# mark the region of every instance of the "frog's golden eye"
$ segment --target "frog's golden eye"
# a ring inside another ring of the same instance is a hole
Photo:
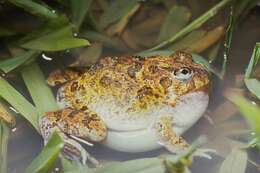
[[[187,67],[183,67],[174,71],[174,77],[177,79],[181,80],[185,80],[189,79],[192,75],[192,73],[193,73],[191,69]]]

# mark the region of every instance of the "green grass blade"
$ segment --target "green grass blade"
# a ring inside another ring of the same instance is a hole
[[[0,165],[0,172],[3,173],[7,173],[7,153],[8,141],[9,133],[10,131],[8,127],[4,122],[4,121],[0,119],[0,156],[1,160]]]
[[[33,15],[47,19],[57,19],[58,17],[58,15],[50,8],[45,5],[45,6],[42,5],[31,0],[7,0],[11,3],[19,7],[32,14]]]
[[[244,151],[237,149],[233,149],[232,151],[227,157],[222,164],[218,173],[245,173],[246,168],[247,164],[247,153]]]
[[[260,43],[256,43],[256,45],[253,51],[253,53],[248,66],[246,70],[245,77],[246,78],[250,78],[251,75],[258,62],[260,58]]]
[[[246,86],[253,95],[255,95],[259,100],[260,98],[260,81],[256,79],[252,78],[253,79],[245,79],[244,81],[246,85]]]
[[[238,106],[238,108],[249,124],[251,128],[256,134],[256,138],[259,140],[258,145],[260,147],[260,111],[260,107],[256,105],[251,104],[250,102],[243,97],[241,96],[231,95],[229,98],[230,100]]]
[[[57,29],[53,30],[48,33],[44,33],[43,35],[38,35],[38,37],[33,38],[21,44],[21,47],[29,49],[47,51],[57,51],[84,46],[90,45],[88,41],[84,39],[76,38],[72,35],[71,27],[69,26],[65,26]]]
[[[25,173],[44,173],[48,171],[53,165],[57,158],[63,146],[63,142],[60,136],[55,132],[54,132],[50,138],[48,142],[43,149],[39,155],[33,161],[26,170]]]
[[[98,168],[96,169],[95,173],[123,173],[121,172],[128,173],[151,173],[152,170],[156,170],[156,173],[163,173],[165,172],[165,168],[163,163],[163,159],[155,158],[143,158],[145,159],[140,159],[132,160],[124,162],[112,163],[102,166],[104,167]]]
[[[36,130],[39,131],[38,126],[38,118],[39,114],[36,108],[29,102],[25,99],[23,95],[22,95],[9,84],[6,80],[1,77],[0,78],[0,97],[1,97],[14,107],[25,119],[27,119]]]
[[[202,38],[206,33],[206,31],[202,30],[194,30],[182,39],[173,44],[168,47],[166,48],[168,49],[172,49],[170,50],[176,51],[188,48],[191,45]]]
[[[157,42],[160,42],[165,40],[173,35],[174,35],[184,27],[189,21],[191,17],[191,13],[190,13],[189,9],[183,6],[173,6],[170,10],[164,21],[164,22],[160,30],[160,32],[158,37]]]
[[[224,46],[224,54],[222,68],[221,72],[222,76],[222,78],[225,74],[228,62],[230,52],[232,41],[232,39],[234,28],[235,23],[234,18],[234,13],[233,8],[231,5],[230,13],[227,26],[226,30]]]
[[[213,17],[223,8],[229,3],[233,0],[223,0],[217,4],[212,8],[196,19],[180,31],[167,40],[145,51],[145,52],[150,51],[156,50],[161,48],[171,43],[172,43],[177,40],[191,32],[196,29],[200,27],[201,26],[211,18]]]
[[[105,11],[105,12],[101,15],[99,23],[100,27],[105,28],[109,25],[117,21],[123,17],[137,5],[138,1],[136,0],[116,0],[111,3],[111,4]]]
[[[70,0],[71,9],[72,13],[72,17],[71,18],[73,24],[74,24],[76,29],[79,30],[80,27],[83,22],[84,19],[89,9],[92,2],[92,0],[80,0],[74,1],[76,0]]]
[[[244,81],[246,85],[246,86],[252,94],[254,94],[259,100],[260,98],[260,81],[258,79],[252,78],[251,77],[254,69],[257,65],[260,58],[260,43],[256,43],[256,45],[254,49],[253,53],[248,66],[245,73],[245,77]]]
[[[56,110],[59,108],[58,107],[54,98],[51,90],[47,85],[43,74],[40,68],[36,62],[33,63],[25,67],[21,72],[22,76],[31,96],[36,107],[42,116],[45,112],[50,111]]]
[[[13,70],[29,61],[37,57],[38,54],[39,56],[39,52],[37,51],[31,50],[26,52],[21,55],[19,55],[15,57],[1,61],[0,62],[0,68],[3,72],[7,73]]]

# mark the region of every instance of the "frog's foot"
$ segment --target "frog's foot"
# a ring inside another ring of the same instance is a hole
[[[156,122],[155,123],[153,128],[154,128],[160,144],[161,144],[166,147],[169,151],[173,153],[177,153],[182,151],[188,147],[188,143],[181,137],[176,134],[173,129],[172,124],[172,117],[170,116],[160,116]]]
[[[61,110],[46,113],[45,115],[41,117],[39,122],[41,133],[43,137],[45,142],[47,141],[53,131],[57,131],[65,142],[62,152],[65,156],[74,161],[79,162],[85,164],[87,160],[94,164],[94,165],[98,164],[97,160],[90,156],[87,152],[80,144],[69,136],[74,136],[82,139],[91,141],[96,142],[102,141],[106,137],[106,133],[107,129],[103,121],[94,113],[89,110],[82,111],[80,110],[75,110],[71,108],[66,108]]]
[[[56,70],[52,72],[48,75],[47,82],[50,86],[54,86],[59,85],[71,80],[78,78],[80,76],[80,72],[72,70]]]

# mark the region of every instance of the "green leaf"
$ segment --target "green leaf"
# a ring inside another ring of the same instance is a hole
[[[47,19],[57,19],[58,17],[58,15],[49,7],[45,5],[45,6],[42,5],[31,0],[7,0],[11,3],[17,6],[34,15],[40,17]]]
[[[105,12],[101,15],[99,23],[100,27],[105,28],[109,25],[117,21],[123,17],[137,5],[138,1],[136,0],[116,0],[111,3],[111,4],[105,11]]]
[[[38,124],[38,117],[39,115],[37,109],[29,102],[25,99],[23,95],[22,95],[16,90],[5,80],[1,77],[0,78],[0,97],[1,97],[14,107],[22,116],[30,122],[37,131],[39,131]]]
[[[157,158],[143,158],[145,159],[140,159],[132,160],[124,162],[120,162],[112,163],[107,164],[102,167],[96,169],[95,172],[96,173],[123,173],[121,172],[128,173],[163,173],[165,172],[165,168],[163,163],[163,159]]]
[[[3,72],[7,73],[13,70],[29,61],[35,58],[39,55],[39,52],[38,51],[30,50],[31,51],[27,51],[21,55],[16,56],[12,58],[1,61],[0,62],[0,68]]]
[[[224,49],[224,55],[223,60],[222,69],[221,73],[223,77],[225,74],[228,61],[231,47],[232,42],[232,38],[235,24],[234,16],[233,12],[234,14],[233,6],[231,6],[230,13],[228,20],[228,24],[227,24],[225,36]]]
[[[94,173],[94,170],[89,168],[87,165],[83,165],[72,162],[66,159],[67,158],[63,158],[61,159],[62,163],[62,166],[64,173]]]
[[[165,46],[174,42],[184,36],[196,29],[200,27],[201,26],[211,18],[214,16],[223,8],[229,3],[233,0],[223,0],[221,1],[209,10],[199,17],[193,21],[192,22],[177,33],[171,37],[167,40],[166,40],[159,44],[145,51],[146,52],[156,50],[161,48]]]
[[[260,98],[260,81],[256,79],[252,78],[253,79],[245,79],[244,81],[246,85],[246,86],[253,95],[255,95],[259,100]]]
[[[30,64],[24,68],[21,72],[22,76],[31,96],[36,107],[42,116],[45,112],[57,110],[59,108],[58,107],[54,98],[51,90],[47,85],[43,74],[40,68],[37,64],[35,61],[34,63]]]
[[[173,35],[174,35],[184,27],[189,21],[191,17],[191,13],[190,13],[189,9],[183,6],[173,6],[166,17],[164,22],[160,30],[159,36],[158,37],[157,42],[160,42],[165,40]]]
[[[0,172],[3,173],[7,173],[7,153],[8,143],[8,139],[10,131],[8,127],[3,120],[0,119],[0,156],[1,160],[0,165]]]
[[[15,32],[5,28],[1,27],[0,28],[0,37],[11,36],[17,34]]]
[[[26,170],[25,173],[44,173],[48,171],[53,165],[57,158],[63,146],[63,141],[61,138],[57,133],[58,132],[54,132],[41,152],[33,161]]]
[[[76,38],[72,35],[71,27],[69,26],[65,26],[67,27],[62,27],[55,30],[53,30],[48,33],[44,33],[44,34],[25,42],[21,44],[21,47],[29,49],[47,51],[58,51],[72,48],[89,45],[89,43],[88,41],[84,39]]]
[[[173,44],[166,48],[169,49],[170,49],[174,51],[181,50],[187,48],[194,43],[202,38],[206,33],[206,31],[201,29],[197,30],[195,30],[190,33],[182,39]]]
[[[122,50],[126,50],[126,48],[122,46],[122,42],[121,42],[118,40],[114,38],[108,37],[108,36],[101,33],[96,32],[94,31],[88,30],[84,32],[81,35],[85,37],[91,41],[96,42],[100,42],[107,46],[107,47],[114,48]]]
[[[252,78],[251,77],[254,69],[257,65],[260,58],[260,43],[256,43],[256,45],[254,49],[253,53],[248,66],[246,70],[244,82],[245,82],[246,86],[249,90],[249,91],[260,99],[260,81],[258,79]]]
[[[256,45],[253,51],[253,53],[248,66],[246,70],[245,77],[246,78],[250,78],[251,74],[252,76],[253,71],[257,64],[260,58],[260,43],[256,43]]]
[[[245,173],[247,162],[247,153],[244,151],[237,149],[233,149],[232,151],[227,157],[222,164],[218,173]]]
[[[239,109],[243,116],[244,116],[251,127],[251,128],[256,134],[257,139],[258,137],[259,143],[259,148],[260,146],[260,111],[260,107],[256,105],[251,104],[249,101],[244,98],[245,97],[234,95],[232,95],[228,97],[233,103],[237,105]]]
[[[70,0],[70,4],[72,12],[72,16],[71,18],[72,22],[75,26],[78,31],[80,27],[83,22],[86,15],[89,9],[92,2],[92,0],[80,0],[74,1],[76,0]]]

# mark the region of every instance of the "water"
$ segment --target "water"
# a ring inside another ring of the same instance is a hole
[[[226,89],[235,86],[235,76],[244,72],[256,42],[260,40],[260,16],[259,9],[255,9],[243,23],[239,25],[237,30],[234,34],[233,47],[226,78],[223,84],[213,76],[213,91],[211,95],[211,102],[209,108],[208,118],[204,117],[199,120],[200,121],[184,134],[184,138],[189,142],[193,141],[202,134],[204,134],[208,137],[209,141],[206,147],[209,148],[215,148],[221,155],[225,155],[230,152],[231,148],[236,144],[228,143],[231,141],[223,140],[226,133],[233,129],[241,129],[246,128],[246,125],[237,112],[233,112],[236,114],[230,123],[220,121],[224,117],[230,114],[233,110],[233,106],[227,103],[223,107],[224,99],[220,93]],[[28,125],[23,119],[19,118],[18,117],[16,129],[12,131],[9,142],[8,159],[8,173],[22,173],[25,169],[37,155],[43,146],[43,142],[42,139],[33,128]],[[91,154],[99,160],[114,161],[126,160],[144,157],[149,157],[156,156],[162,153],[166,153],[166,150],[162,149],[145,153],[133,154],[118,152],[96,144],[94,147],[86,147]],[[216,172],[219,165],[223,160],[220,156],[214,155],[212,160],[202,159],[196,159],[191,167],[192,173],[211,172]],[[47,57],[47,61],[43,59],[39,60],[41,67],[47,75],[47,73],[63,64],[63,61],[54,63],[50,60],[52,56],[45,55]],[[259,162],[259,157],[256,150],[250,150],[249,153],[250,157]],[[247,172],[250,173],[259,172],[252,164],[248,164]],[[24,86],[18,85],[15,86],[25,94],[27,94]],[[219,111],[215,111],[219,105],[223,105],[221,115]],[[222,55],[220,52],[218,59],[222,59]],[[211,119],[215,123],[211,124]],[[13,83],[17,85],[17,81]]]

